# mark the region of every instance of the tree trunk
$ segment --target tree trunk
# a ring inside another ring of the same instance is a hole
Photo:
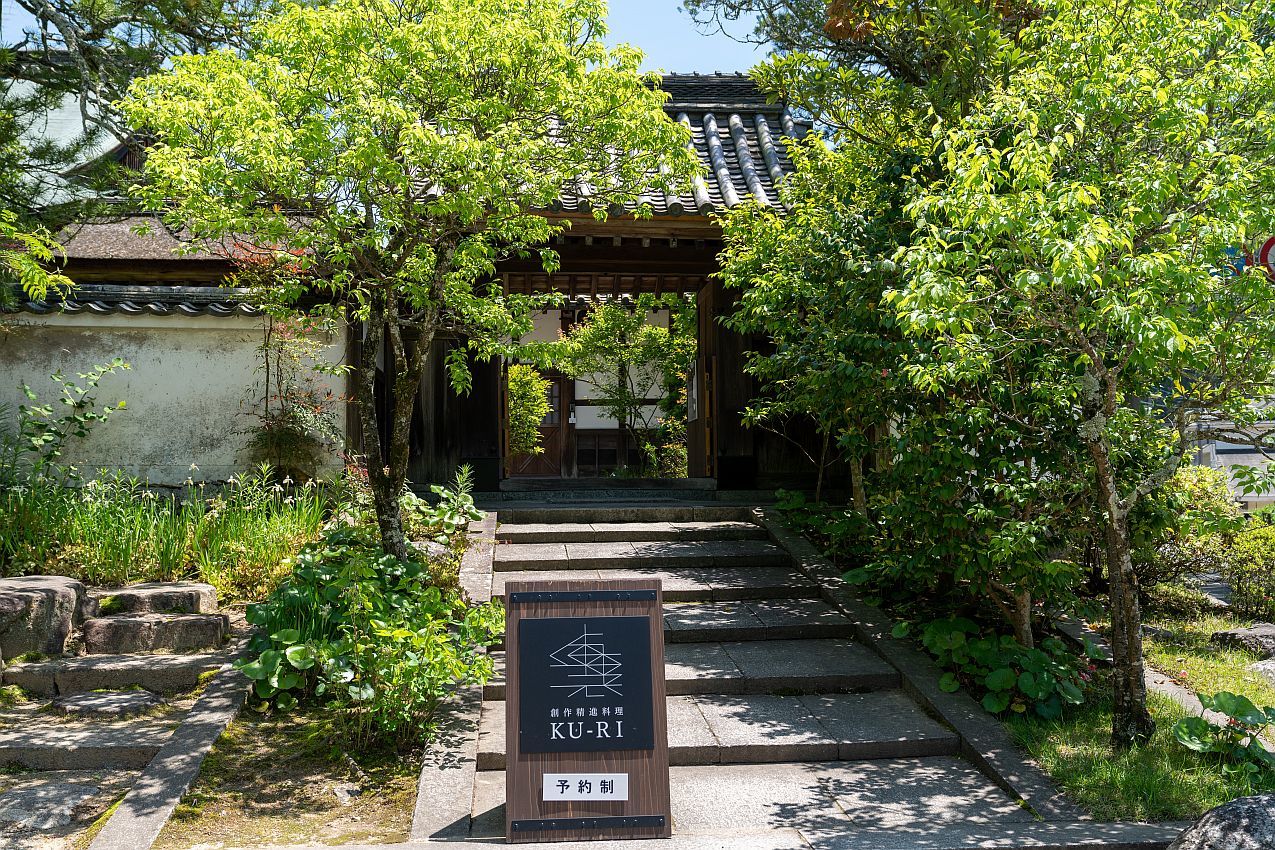
[[[410,452],[409,435],[412,410],[418,393],[425,356],[432,341],[432,332],[412,342],[404,341],[393,294],[379,294],[370,299],[367,333],[356,370],[359,396],[357,400],[361,419],[368,477],[382,547],[386,553],[402,560],[409,560],[415,557],[405,535],[399,499],[405,487]],[[391,393],[390,421],[386,424],[387,444],[382,445],[375,397],[376,357],[385,348],[386,389]]]
[[[1121,505],[1105,438],[1089,443],[1097,470],[1097,482],[1102,504],[1107,516],[1106,545],[1111,621],[1110,640],[1113,658],[1113,717],[1112,744],[1118,751],[1148,743],[1157,727],[1148,710],[1137,579],[1132,560],[1127,508]]]
[[[1027,591],[1020,591],[1014,594],[1011,609],[1013,613],[1012,622],[1017,642],[1025,648],[1030,649],[1035,648],[1035,642],[1033,626],[1033,599],[1031,593]]]
[[[867,498],[863,468],[864,458],[860,456],[850,457],[850,473],[852,505],[856,513],[866,518],[868,514]]]

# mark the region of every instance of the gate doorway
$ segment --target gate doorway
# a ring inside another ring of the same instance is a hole
[[[538,454],[509,457],[508,443],[506,438],[506,455],[509,464],[508,473],[510,477],[561,477],[567,473],[567,461],[569,445],[569,418],[571,381],[561,374],[550,372],[542,376],[550,382],[546,393],[549,404],[549,411],[539,425],[540,443],[543,451]]]

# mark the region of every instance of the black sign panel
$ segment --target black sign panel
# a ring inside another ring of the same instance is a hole
[[[600,617],[521,618],[518,625],[520,721],[520,749],[527,753],[578,752],[654,749],[649,617]]]

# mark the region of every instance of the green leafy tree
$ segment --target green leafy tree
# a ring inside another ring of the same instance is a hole
[[[676,406],[683,405],[687,379],[695,359],[696,343],[695,310],[684,297],[641,295],[631,303],[600,302],[584,318],[556,342],[524,344],[523,355],[582,382],[590,388],[590,397],[607,417],[617,421],[630,444],[647,450],[649,437],[664,416],[672,415]],[[668,328],[648,322],[648,314],[663,307],[671,313]],[[628,453],[622,444],[619,456],[623,468]],[[679,415],[685,419],[684,408]]]
[[[507,368],[506,394],[509,436],[509,451],[511,456],[535,456],[543,453],[544,449],[540,442],[539,426],[552,409],[548,396],[552,384],[533,367],[526,364],[513,364]]]
[[[1036,386],[1079,411],[1074,427],[1098,494],[1111,596],[1115,746],[1147,741],[1156,726],[1147,711],[1131,516],[1140,503],[1165,485],[1218,416],[1235,423],[1224,436],[1240,440],[1255,419],[1255,402],[1271,394],[1275,348],[1275,294],[1266,275],[1255,269],[1237,275],[1229,252],[1275,227],[1268,199],[1275,188],[1275,54],[1254,33],[1251,12],[1224,4],[1136,1],[1060,5],[1049,20],[1024,33],[1026,62],[960,123],[938,127],[944,177],[925,186],[910,207],[920,235],[907,255],[908,279],[890,298],[908,332],[942,340],[933,371],[959,369],[965,361],[1000,363],[1042,346],[1071,367]],[[1162,445],[1149,459],[1136,447]]]
[[[347,306],[364,329],[361,356],[354,367],[363,437],[381,538],[387,553],[408,556],[397,497],[406,483],[411,415],[428,351],[437,333],[448,332],[468,340],[448,358],[453,386],[468,388],[467,354],[490,355],[528,329],[525,300],[504,297],[492,281],[495,261],[511,253],[538,251],[548,269],[557,259],[541,246],[564,226],[535,213],[555,203],[565,183],[589,195],[595,217],[653,187],[671,188],[697,169],[684,128],[665,116],[655,77],[638,73],[642,55],[634,48],[605,46],[605,0],[342,0],[322,7],[291,3],[253,28],[245,55],[223,52],[178,58],[170,71],[134,83],[123,110],[130,123],[154,138],[138,196],[173,225],[189,227],[196,240],[234,240],[237,251],[277,256],[284,278],[274,288],[288,300],[312,293]],[[382,422],[372,401],[381,351],[392,405]]]

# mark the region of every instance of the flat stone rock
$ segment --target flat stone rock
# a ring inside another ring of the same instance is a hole
[[[85,587],[81,582],[62,576],[30,576],[0,580],[0,660],[11,659],[30,653],[59,655],[65,652],[67,640],[75,626],[84,620],[89,602]]]
[[[1275,687],[1275,659],[1266,659],[1268,660],[1258,662],[1250,666],[1249,669],[1263,677]]]
[[[56,713],[69,716],[117,719],[132,717],[145,713],[163,704],[159,697],[145,690],[131,690],[129,691],[95,691],[59,697],[53,701],[52,708]]]
[[[35,770],[87,770],[101,768],[144,768],[170,737],[177,722],[169,719],[135,719],[115,722],[91,721],[47,722],[36,725],[28,723],[0,730],[0,764],[14,762]]]
[[[99,793],[97,787],[75,784],[58,784],[50,783],[33,787],[13,789],[0,794],[0,823],[7,823],[19,829],[42,831],[54,830],[69,825],[74,817],[75,809]]]
[[[97,606],[97,614],[102,617],[117,614],[215,614],[219,608],[216,589],[209,584],[196,582],[148,582],[131,585],[123,588],[94,588],[89,591]]]
[[[186,655],[94,655],[44,662],[35,662],[8,666],[3,671],[3,684],[16,685],[39,695],[71,694],[97,690],[119,690],[137,686],[156,693],[177,693],[191,690],[198,684],[200,675],[216,670],[230,660],[226,653],[201,653]]]
[[[1275,846],[1275,795],[1270,793],[1233,800],[1208,812],[1186,830],[1170,845],[1168,850],[1269,850]]]
[[[227,616],[219,614],[126,614],[93,618],[85,621],[83,629],[84,645],[86,654],[128,654],[160,651],[185,652],[219,648],[229,635],[229,621]]]
[[[1211,641],[1220,646],[1246,650],[1264,659],[1275,657],[1275,624],[1265,623],[1258,623],[1251,627],[1217,632],[1211,636]]]

